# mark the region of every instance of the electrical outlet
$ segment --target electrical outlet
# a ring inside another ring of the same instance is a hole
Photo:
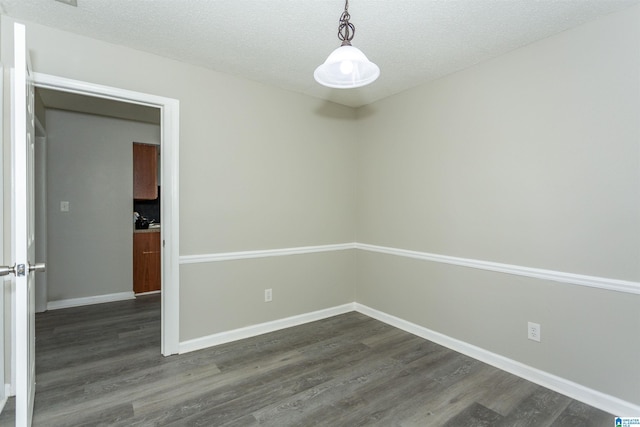
[[[70,208],[70,204],[69,201],[61,201],[60,204],[60,211],[63,212],[69,212]]]
[[[531,322],[528,322],[528,339],[539,342],[541,341],[541,328],[540,324],[535,323]]]
[[[272,300],[272,290],[270,287],[269,289],[265,289],[264,294],[264,298],[265,302],[271,302]]]

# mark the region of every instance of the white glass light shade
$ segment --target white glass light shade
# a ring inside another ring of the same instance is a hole
[[[334,50],[323,64],[317,67],[314,73],[314,77],[317,82],[325,86],[335,88],[354,88],[366,85],[371,83],[377,79],[380,73],[379,67],[375,64],[369,61],[362,51],[352,46],[346,45]]]

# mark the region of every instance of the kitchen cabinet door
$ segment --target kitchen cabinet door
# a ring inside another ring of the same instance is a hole
[[[133,265],[134,275],[133,279],[134,293],[142,293],[146,292],[157,291],[161,289],[161,264],[160,231],[152,232],[136,232],[133,236]]]
[[[158,171],[158,161],[157,146],[148,144],[133,143],[133,167],[134,183],[133,188],[134,199],[141,200],[154,200],[158,198],[158,185],[157,181]]]

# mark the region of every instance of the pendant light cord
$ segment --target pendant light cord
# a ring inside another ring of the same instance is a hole
[[[342,42],[341,46],[351,46],[351,41],[355,34],[355,26],[349,22],[350,16],[348,9],[349,4],[348,0],[345,0],[345,8],[339,20],[338,37]]]

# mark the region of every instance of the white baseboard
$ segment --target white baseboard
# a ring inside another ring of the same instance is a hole
[[[153,291],[137,293],[136,292],[135,297],[142,296],[152,295],[156,294],[160,294],[161,292],[161,290],[156,290],[158,291]]]
[[[206,348],[279,330],[353,311],[357,311],[375,319],[446,347],[532,382],[617,416],[637,416],[640,412],[640,406],[535,368],[418,325],[355,302],[326,309],[215,334],[179,343],[179,353],[181,354]]]
[[[12,388],[10,384],[4,384],[4,398],[0,400],[0,414],[3,411],[7,401],[9,400],[7,399],[13,395],[11,392]]]
[[[356,311],[383,322],[461,353],[542,386],[617,416],[637,416],[640,412],[640,406],[634,404],[565,379],[475,346],[393,316],[358,303],[354,303]]]
[[[127,292],[108,294],[88,297],[60,300],[47,302],[47,310],[53,310],[74,307],[96,304],[110,302],[132,299],[136,298],[132,290],[131,292]]]
[[[8,391],[10,391],[10,386],[9,384],[5,384],[4,387],[5,391],[4,396],[1,400],[0,398],[0,414],[3,411],[7,401],[9,397]]]
[[[242,339],[248,338],[283,329],[323,319],[356,310],[353,303],[343,305],[286,318],[246,327],[185,341],[179,344],[179,353],[181,354],[206,348]]]

